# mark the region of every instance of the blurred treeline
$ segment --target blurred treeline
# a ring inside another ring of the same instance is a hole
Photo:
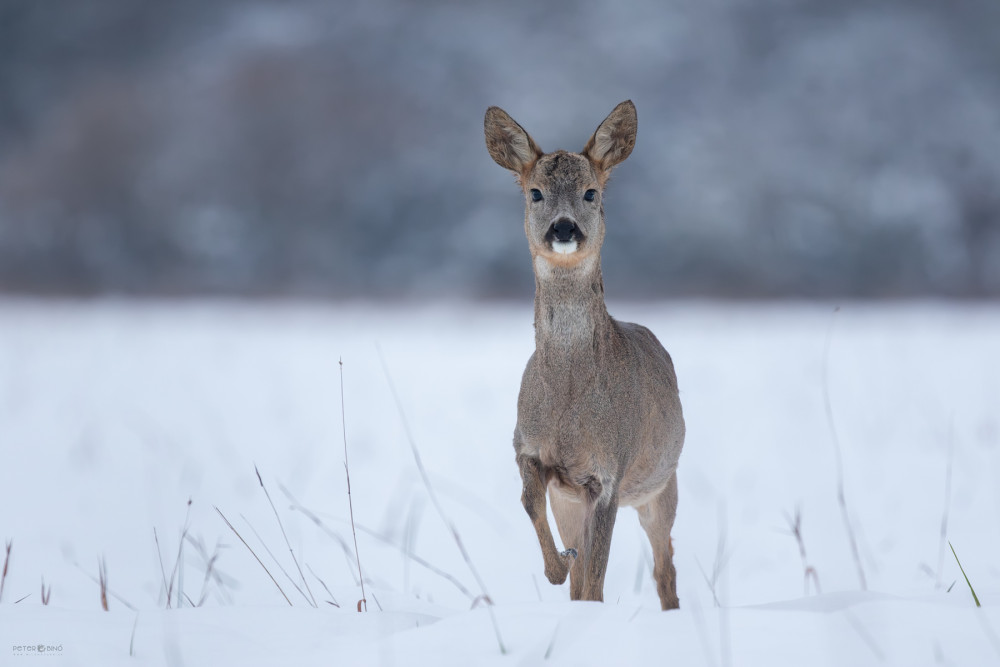
[[[491,161],[482,142],[482,115],[489,104],[500,104],[524,125],[544,149],[579,149],[602,118],[622,99],[633,98],[639,110],[639,144],[608,187],[604,264],[610,297],[999,296],[1000,292],[1000,3],[995,0],[627,0],[620,2],[407,0],[243,2],[228,0],[0,0],[0,291],[41,294],[234,295],[405,297],[530,295],[534,285],[522,225],[522,199],[511,178]]]

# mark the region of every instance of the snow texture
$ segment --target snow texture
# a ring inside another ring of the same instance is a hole
[[[680,500],[674,539],[681,611],[661,613],[650,572],[651,553],[632,509],[619,511],[602,604],[568,602],[568,586],[548,585],[533,530],[523,511],[511,439],[520,374],[534,344],[530,308],[494,304],[405,307],[5,301],[0,304],[0,538],[13,542],[0,608],[0,664],[121,665],[383,664],[976,665],[1000,662],[1000,570],[994,558],[1000,538],[1000,307],[993,305],[830,305],[610,304],[612,314],[650,326],[674,357],[689,432],[679,470]],[[382,353],[434,490],[486,585],[507,654],[502,655],[478,585],[421,480],[379,359]],[[341,358],[351,490],[368,611],[362,613],[349,515],[340,404]],[[837,499],[837,442],[843,465],[844,493],[868,589],[863,590]],[[790,524],[798,514],[807,565],[814,567],[822,593],[808,580]],[[945,515],[948,535],[983,605],[979,610],[941,533]],[[217,506],[268,567],[290,603],[215,510]],[[272,500],[309,587],[306,591],[254,467]],[[101,558],[108,575],[110,612],[102,611],[97,580]],[[52,592],[49,606],[41,605],[41,579]]]

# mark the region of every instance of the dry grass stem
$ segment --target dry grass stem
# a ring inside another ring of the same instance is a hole
[[[377,348],[379,357],[386,380],[393,398],[416,465],[426,489],[436,510],[450,531],[463,558],[477,582],[482,595],[488,603],[487,607],[495,632],[501,654],[507,654],[506,648],[503,642],[491,599],[484,582],[465,547],[455,525],[446,514],[434,490],[426,470],[423,465],[421,457],[397,392],[380,348]]]
[[[302,513],[308,518],[329,537],[339,544],[343,553],[355,585],[360,585],[360,581],[357,577],[353,570],[355,563],[354,556],[349,545],[345,539],[327,526],[319,517],[316,513],[301,505],[295,498],[287,488],[279,483],[279,488],[286,496],[292,504],[291,509]]]
[[[697,558],[696,563],[713,597],[714,606],[718,608],[722,606],[719,595],[719,586],[727,563],[730,555],[726,547],[726,532],[721,526],[718,538],[716,552],[710,577],[706,572]],[[720,517],[724,516],[723,510],[720,510]]]
[[[273,576],[254,551],[225,516],[217,506],[215,508],[217,512],[229,528],[235,534],[254,557],[261,566],[278,589],[290,607],[293,606],[290,600]]]
[[[331,599],[327,601],[327,603],[338,608],[340,608],[339,604],[330,590],[323,579],[318,576],[307,563],[306,566],[309,571],[317,580],[320,583]]]
[[[166,596],[166,608],[170,608],[170,593],[167,582],[160,544],[155,526],[153,527],[154,537],[154,541],[156,545],[158,559],[161,571],[161,577],[164,593]]]
[[[556,625],[549,643],[543,657],[544,660],[548,660],[551,656],[559,629],[560,629],[561,621],[556,623]]]
[[[231,597],[227,594],[225,581],[215,566],[219,556],[220,545],[217,543],[210,556],[202,541],[188,534],[186,539],[195,549],[205,564],[205,574],[203,580],[202,590],[197,605],[199,607],[203,605],[207,598],[209,582],[214,581],[223,599],[231,602]]]
[[[838,305],[834,310],[826,337],[822,370],[822,386],[825,411],[835,450],[837,497],[842,517],[849,540],[852,556],[855,563],[860,584],[862,590],[867,590],[867,583],[854,530],[850,520],[845,494],[842,452],[833,414],[829,391],[828,373],[829,369],[829,353],[833,329],[836,319],[836,315],[840,309]]]
[[[471,600],[477,597],[456,578],[452,575],[422,558],[411,551],[397,544],[390,538],[361,524],[356,524],[356,529],[384,543],[397,549],[412,561],[453,584],[460,592]],[[301,512],[329,536],[345,548],[349,548],[343,538],[327,526],[316,513],[301,505],[286,488],[280,487],[292,504],[292,509]]]
[[[51,596],[51,584],[47,589],[44,582],[44,576],[41,579],[41,596],[42,604],[48,606]]]
[[[167,598],[167,608],[171,607],[175,582],[177,585],[177,593],[178,607],[182,606],[180,603],[182,590],[183,576],[182,567],[183,545],[189,529],[190,523],[190,513],[193,499],[189,498],[186,505],[187,508],[183,528],[179,540],[176,558],[166,590]],[[154,528],[154,538],[157,537]]]
[[[2,572],[0,572],[0,602],[2,602],[5,581],[8,574],[9,564],[12,547],[12,538],[6,541],[5,553],[6,551]]]
[[[99,562],[99,573],[103,566],[104,583],[102,583],[100,578],[93,575],[88,572],[77,562],[73,563],[75,567],[92,581],[102,587],[102,597],[110,597],[116,599],[127,608],[133,611],[137,611],[137,608],[111,589],[107,584],[107,575],[106,568],[103,557]]]
[[[254,469],[260,485],[263,490],[275,516],[280,529],[293,561],[299,573],[303,585],[308,593],[308,597],[307,601],[310,601],[313,607],[317,607],[317,603],[309,587],[301,567],[297,559],[291,546],[287,535],[275,506],[255,464]]]
[[[285,569],[269,548],[266,543],[247,518],[242,513],[240,516],[251,530],[265,550],[280,570],[309,605],[316,607],[315,603],[302,589]]]
[[[360,582],[362,597],[358,605],[358,611],[362,611],[362,605],[364,606],[364,610],[367,611],[367,603],[357,541],[353,511],[353,502],[352,500],[348,458],[348,450],[346,432],[346,415],[344,394],[343,365],[342,359],[339,360],[340,382],[340,389],[342,420],[343,439],[344,447],[344,464],[347,481],[347,492],[349,503],[349,511],[353,537],[355,554],[357,562],[358,578]]]
[[[821,594],[821,589],[817,572],[815,568],[808,563],[805,545],[801,530],[801,524],[802,520],[800,508],[796,508],[794,517],[786,515],[791,535],[795,538],[798,546],[804,574],[804,596],[808,596],[809,583],[811,577],[817,594]]]
[[[417,530],[419,526],[419,519],[424,507],[424,503],[416,500],[409,504],[404,527],[402,550],[404,556],[403,565],[403,592],[410,591],[410,564],[412,560],[413,546],[416,539]]]
[[[129,653],[130,657],[135,657],[134,647],[134,643],[137,626],[139,618],[139,615],[137,611],[133,626],[130,639]]]
[[[850,609],[844,610],[844,616],[852,627],[863,640],[875,656],[881,662],[885,662],[885,655],[874,638],[862,622],[852,613]]]
[[[106,563],[103,555],[99,561],[99,566],[98,571],[99,575],[100,597],[102,609],[105,611],[109,611],[107,595],[107,585],[108,581]]]

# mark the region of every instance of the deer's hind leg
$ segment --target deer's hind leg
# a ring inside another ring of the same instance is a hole
[[[665,488],[647,504],[637,507],[640,522],[650,541],[654,558],[654,577],[663,610],[680,608],[676,592],[676,572],[672,561],[673,551],[670,534],[675,519],[678,497],[676,471]]]
[[[561,540],[565,549],[572,554],[576,554],[570,569],[570,590],[571,600],[582,600],[584,579],[584,564],[586,555],[584,542],[588,508],[586,501],[550,486],[550,499],[553,513]]]

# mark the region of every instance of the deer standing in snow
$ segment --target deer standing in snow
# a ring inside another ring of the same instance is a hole
[[[526,198],[525,228],[536,280],[535,317],[536,350],[527,363],[520,390],[514,444],[523,485],[522,501],[538,535],[547,579],[558,586],[569,576],[572,600],[603,600],[603,586],[618,506],[635,506],[654,553],[654,575],[662,609],[678,608],[671,536],[678,498],[676,470],[686,432],[672,360],[655,336],[643,326],[614,320],[607,312],[599,257],[605,231],[603,192],[612,168],[627,158],[635,145],[637,118],[632,101],[619,104],[597,129],[580,154],[561,150],[545,154],[519,124],[498,107],[489,107],[484,120],[487,149],[497,164],[515,173]],[[556,548],[546,514],[546,490],[565,551]]]

